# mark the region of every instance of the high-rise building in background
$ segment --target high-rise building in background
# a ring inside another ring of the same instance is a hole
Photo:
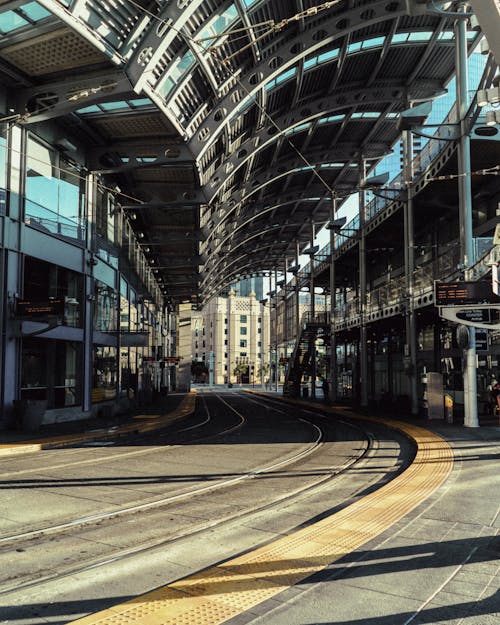
[[[236,283],[231,287],[235,292],[236,295],[247,297],[250,296],[251,292],[255,293],[256,301],[261,301],[264,297],[264,278],[261,276],[254,276],[252,277],[243,279]]]

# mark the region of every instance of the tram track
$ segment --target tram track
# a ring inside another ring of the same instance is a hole
[[[43,575],[30,579],[11,578],[0,586],[0,594],[5,595],[36,587],[72,575],[77,575],[86,571],[142,555],[152,551],[164,548],[184,538],[210,530],[237,521],[244,521],[264,511],[279,508],[293,501],[302,498],[326,485],[339,476],[347,474],[353,467],[365,459],[368,453],[374,449],[375,441],[372,434],[365,438],[364,449],[355,457],[351,457],[343,466],[337,467],[315,479],[312,483],[303,484],[261,505],[241,510],[227,516],[202,523],[195,524],[183,531],[179,531],[173,536],[145,540],[139,544],[111,551],[99,558],[92,558],[75,566],[73,562],[67,566],[61,565],[50,574]],[[187,499],[233,486],[244,481],[259,479],[278,474],[285,465],[299,466],[322,448],[323,431],[318,425],[314,424],[317,437],[307,449],[286,458],[282,458],[265,466],[255,467],[250,471],[219,484],[214,484],[155,502],[113,513],[105,517],[77,520],[74,525],[56,528],[51,532],[50,528],[41,529],[36,533],[5,537],[0,543],[13,549],[18,545],[28,546],[34,542],[57,541],[66,533],[78,524],[80,530],[87,530],[105,521],[115,524],[124,516],[148,511],[148,517],[143,519],[146,523],[152,508],[156,508],[155,514],[161,514],[164,506],[168,515],[168,506],[182,498]],[[246,417],[224,399],[216,398],[233,411],[240,413],[239,424],[224,429],[241,429],[247,422]],[[301,421],[313,425],[306,418]],[[212,438],[218,434],[211,433],[208,438]],[[259,399],[258,404],[262,405],[264,401]],[[257,402],[246,397],[246,401]],[[208,408],[205,402],[205,409],[208,414]],[[237,401],[242,401],[240,396]]]
[[[230,486],[244,480],[252,478],[260,474],[264,474],[294,462],[315,451],[322,436],[322,432],[317,426],[313,426],[319,431],[318,439],[308,448],[290,457],[285,458],[265,467],[259,467],[235,477],[167,497],[148,502],[122,508],[117,510],[91,515],[55,525],[4,537],[0,537],[0,545],[21,540],[31,539],[36,537],[66,530],[111,518],[115,519],[124,515],[170,504],[180,500]],[[197,440],[204,440],[218,436],[222,436],[240,429],[246,421],[245,417],[240,414],[240,422],[236,425],[206,437]],[[219,399],[231,409],[236,412],[234,408],[219,396]],[[303,418],[301,421],[307,422]]]

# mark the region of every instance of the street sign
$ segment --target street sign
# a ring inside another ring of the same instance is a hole
[[[476,352],[488,352],[488,332],[483,330],[478,330],[475,335],[476,347]]]
[[[440,316],[450,321],[467,326],[489,330],[490,329],[500,329],[500,303],[496,304],[480,304],[449,306],[444,306],[440,307],[439,312]]]

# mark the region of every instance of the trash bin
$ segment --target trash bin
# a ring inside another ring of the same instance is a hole
[[[308,398],[309,394],[309,388],[306,386],[305,385],[302,389],[302,395],[304,399]]]
[[[42,423],[47,406],[47,400],[37,400],[33,399],[31,400],[23,400],[20,407],[22,416],[22,430],[28,432],[38,432]]]

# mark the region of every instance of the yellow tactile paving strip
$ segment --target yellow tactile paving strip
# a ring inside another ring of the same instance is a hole
[[[89,432],[61,435],[35,440],[29,440],[16,443],[10,443],[0,444],[0,456],[11,455],[21,453],[26,453],[48,449],[59,448],[81,443],[94,441],[111,440],[121,436],[133,433],[142,433],[162,428],[186,417],[194,411],[196,393],[192,391],[184,398],[176,409],[165,415],[138,415],[133,418],[139,421],[126,424],[110,429],[94,430]]]
[[[335,514],[267,545],[127,602],[74,621],[72,625],[218,625],[246,611],[315,573],[360,547],[383,532],[431,495],[444,481],[451,471],[453,460],[452,450],[444,439],[418,426],[381,419],[373,420],[401,431],[416,442],[417,450],[413,463],[402,473],[381,488]]]

